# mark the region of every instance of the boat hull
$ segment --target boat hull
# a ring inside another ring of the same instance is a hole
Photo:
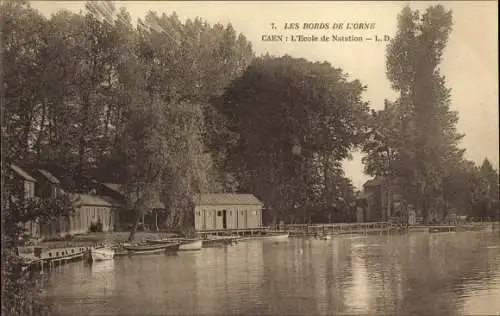
[[[184,242],[179,245],[179,249],[180,251],[184,251],[201,250],[203,246],[203,241],[201,240],[197,240],[195,241],[188,241]]]
[[[128,245],[123,247],[130,253],[133,254],[151,254],[165,252],[173,251],[177,251],[179,248],[179,244],[177,243],[172,243],[168,244],[164,243],[163,244],[155,245]]]
[[[284,240],[289,238],[289,234],[287,233],[283,233],[285,234],[275,234],[264,236],[261,238],[267,239],[280,240]]]
[[[100,248],[96,249],[92,249],[91,252],[91,256],[93,261],[98,261],[111,260],[115,257],[114,256],[115,253],[113,249],[105,248]]]

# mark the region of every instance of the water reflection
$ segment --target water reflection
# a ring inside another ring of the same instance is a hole
[[[158,255],[132,256],[90,265],[75,263],[58,268],[49,274],[45,284],[46,296],[54,302],[54,315],[218,315],[227,314],[248,315],[253,314],[276,315],[329,315],[334,314],[427,315],[493,314],[500,310],[500,258],[499,237],[496,233],[466,233],[436,234],[421,233],[388,236],[352,237],[340,237],[332,240],[296,239],[281,242],[265,241],[249,241],[232,247],[203,249],[199,252],[183,252],[176,256]]]

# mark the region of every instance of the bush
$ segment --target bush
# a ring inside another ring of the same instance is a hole
[[[91,223],[89,230],[94,233],[95,232],[102,232],[103,230],[103,226],[101,222],[99,221],[96,223]]]
[[[38,290],[32,277],[27,273],[23,272],[20,257],[6,251],[2,251],[2,310],[1,315],[50,315],[50,305],[40,299],[38,295]]]

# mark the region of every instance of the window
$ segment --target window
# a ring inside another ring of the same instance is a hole
[[[197,211],[196,214],[197,216],[201,216],[201,212],[199,211]]]
[[[222,216],[222,212],[221,211],[217,211],[217,216]]]

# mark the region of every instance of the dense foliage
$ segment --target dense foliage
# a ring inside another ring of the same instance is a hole
[[[422,211],[422,216],[426,219],[443,217],[451,206],[465,214],[474,215],[475,207],[483,195],[476,193],[481,177],[476,166],[464,158],[464,150],[459,148],[459,142],[464,136],[456,132],[458,113],[450,109],[450,90],[446,86],[446,81],[439,68],[443,52],[452,28],[452,13],[438,5],[430,7],[422,14],[407,7],[403,9],[398,19],[398,32],[387,47],[387,76],[392,84],[393,89],[399,92],[399,98],[393,102],[387,101],[383,110],[373,113],[371,117],[371,133],[364,143],[363,150],[366,154],[364,158],[365,170],[368,174],[400,179],[402,186],[401,194],[408,201]],[[492,188],[498,188],[498,175],[490,165],[483,174],[488,173],[487,181]]]
[[[351,150],[361,142],[364,132],[364,119],[367,115],[367,105],[360,99],[364,88],[358,80],[351,80],[339,69],[334,68],[328,63],[312,63],[302,59],[295,59],[288,56],[277,58],[266,56],[254,61],[241,78],[236,79],[228,88],[223,96],[214,101],[215,107],[225,119],[224,130],[212,133],[210,144],[218,150],[219,166],[234,176],[241,190],[256,193],[266,205],[277,211],[274,216],[300,215],[300,210],[340,207],[339,198],[352,195],[352,186],[341,189],[348,181],[343,174],[340,162],[349,156]]]
[[[60,10],[48,20],[24,2],[8,1],[2,3],[4,55],[5,108],[2,140],[6,146],[7,157],[20,162],[56,165],[70,171],[75,179],[95,178],[123,184],[132,208],[144,213],[157,197],[172,211],[168,219],[169,225],[183,225],[193,193],[218,190],[219,176],[203,143],[205,111],[210,111],[209,99],[220,94],[228,83],[243,72],[253,57],[251,45],[242,35],[238,36],[232,26],[210,25],[199,18],[182,23],[175,14],[168,15],[151,12],[134,26],[129,15],[124,9],[117,10],[111,2],[88,2],[86,11],[78,14]],[[81,191],[85,185],[83,181],[74,185]]]
[[[16,248],[23,245],[26,242],[24,224],[31,221],[48,222],[60,216],[66,215],[74,210],[75,201],[68,196],[63,196],[52,199],[42,199],[34,198],[27,200],[18,200],[11,198],[11,190],[9,178],[2,162],[2,205],[1,260],[2,296],[2,315],[50,315],[50,311],[47,304],[38,295],[35,279],[28,273],[23,270],[22,260],[17,254]]]

